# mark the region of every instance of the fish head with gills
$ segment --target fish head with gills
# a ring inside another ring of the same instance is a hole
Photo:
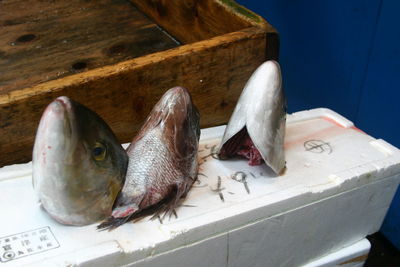
[[[111,217],[97,228],[101,229],[114,228],[130,220],[139,218],[151,214],[158,215],[163,212],[171,214],[177,206],[180,199],[184,197],[191,187],[197,176],[198,167],[197,154],[200,135],[199,116],[198,110],[193,104],[189,92],[184,87],[174,87],[167,91],[154,107],[139,132],[134,138],[127,150],[129,161],[125,183],[115,203]]]
[[[97,114],[80,104],[63,96],[56,99],[47,106],[40,121],[35,140],[33,152],[33,185],[42,206],[54,219],[63,224],[72,225],[87,225],[103,219],[111,214],[112,207],[118,193],[123,186],[128,160],[126,152],[122,147],[109,127]]]
[[[240,96],[237,104],[229,121],[220,144],[216,150],[220,159],[224,159],[239,156],[247,158],[249,165],[259,165],[264,162],[277,174],[281,174],[285,168],[284,142],[286,123],[286,100],[282,86],[282,80],[280,67],[278,62],[270,60],[260,65],[251,76],[245,86]]]
[[[157,127],[162,131],[162,137],[166,144],[168,144],[170,151],[175,155],[174,159],[181,163],[183,162],[191,164],[191,160],[187,161],[187,158],[192,158],[195,154],[197,155],[198,142],[200,137],[200,129],[199,125],[200,117],[198,110],[195,105],[193,105],[192,99],[187,89],[183,87],[178,86],[170,89],[166,92],[153,108],[146,121],[137,136],[132,140],[132,145],[144,137],[147,132]]]

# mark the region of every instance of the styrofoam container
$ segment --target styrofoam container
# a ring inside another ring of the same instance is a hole
[[[211,156],[224,131],[223,126],[203,130],[199,149],[200,173],[198,180],[177,212],[179,218],[164,219],[162,225],[158,220],[150,221],[146,218],[136,223],[128,223],[110,232],[98,232],[95,225],[80,227],[64,226],[51,219],[40,207],[34,195],[31,179],[31,164],[10,166],[0,169],[0,208],[2,216],[0,223],[0,254],[1,266],[132,266],[301,266],[356,243],[379,228],[400,180],[400,151],[383,140],[377,140],[356,129],[351,122],[326,108],[295,113],[288,116],[285,146],[287,169],[282,176],[277,177],[265,166],[248,166],[245,160],[218,161]]]
[[[369,253],[371,246],[370,242],[366,239],[364,239],[350,246],[346,247],[314,261],[302,266],[303,267],[362,267],[365,263]]]

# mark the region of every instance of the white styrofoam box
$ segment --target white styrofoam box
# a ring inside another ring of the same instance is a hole
[[[64,226],[51,219],[39,206],[32,188],[30,164],[9,166],[0,169],[0,207],[2,214],[0,225],[0,258],[2,266],[100,266],[122,266],[160,266],[222,266],[300,266],[353,244],[379,229],[400,180],[400,151],[383,140],[376,140],[354,127],[352,123],[332,111],[324,108],[296,113],[288,116],[285,146],[287,169],[283,176],[275,176],[267,166],[248,166],[246,161],[240,159],[220,161],[212,157],[212,153],[222,136],[224,127],[217,127],[203,130],[199,150],[200,172],[198,180],[177,212],[179,218],[164,219],[163,223],[146,219],[136,223],[128,223],[110,232],[98,232],[95,225],[80,227]],[[231,176],[238,172],[245,175],[245,179],[240,175],[234,180]]]
[[[205,241],[167,252],[153,257],[149,257],[141,261],[133,263],[130,267],[166,266],[192,266],[191,263],[196,263],[196,266],[228,266],[227,261],[227,251],[224,245],[227,242],[226,235],[220,235],[212,240],[212,242]],[[362,267],[366,260],[370,249],[370,242],[366,239],[362,239],[361,241],[320,258],[307,264],[301,267]],[[256,266],[269,266],[259,262]],[[202,265],[198,265],[199,261]],[[248,267],[252,265],[244,265]]]
[[[359,267],[363,266],[368,256],[371,246],[370,242],[366,239],[364,239],[350,246],[344,248],[338,251],[316,260],[307,264],[301,267]]]

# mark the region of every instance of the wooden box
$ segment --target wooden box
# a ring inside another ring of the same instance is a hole
[[[201,127],[207,127],[223,124],[227,122],[245,83],[257,66],[267,59],[277,59],[279,43],[277,31],[261,17],[230,0],[104,0],[94,1],[76,0],[68,1],[46,0],[0,0],[0,166],[30,160],[36,129],[43,110],[57,96],[65,95],[87,106],[99,114],[112,128],[121,142],[130,142],[153,106],[167,89],[179,85],[188,88],[201,114]]]

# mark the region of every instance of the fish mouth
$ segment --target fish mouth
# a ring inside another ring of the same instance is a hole
[[[73,149],[76,145],[78,139],[77,135],[75,110],[74,105],[70,99],[64,95],[56,99],[48,105],[43,114],[37,133],[37,148],[40,153],[37,157],[42,157],[42,154],[46,153],[48,158],[54,157],[56,162],[72,161],[71,156]],[[51,151],[47,149],[51,147]]]
[[[50,103],[44,112],[43,116],[45,119],[49,128],[56,124],[60,122],[67,121],[69,126],[73,120],[72,118],[73,110],[72,104],[70,99],[66,96],[62,96],[57,98],[51,103]]]
[[[72,106],[71,102],[69,98],[65,96],[61,96],[57,98],[54,101],[55,104],[61,105],[62,108],[66,111],[70,111],[72,110]]]
[[[165,93],[159,101],[154,107],[148,118],[148,120],[141,130],[145,132],[147,127],[152,127],[159,124],[164,125],[168,128],[174,128],[178,126],[182,126],[187,120],[198,120],[199,115],[196,107],[192,104],[192,100],[188,90],[182,87],[178,86],[170,89]]]
[[[178,86],[172,88],[168,90],[161,100],[162,102],[161,107],[164,111],[166,107],[170,112],[172,112],[177,109],[186,109],[186,108],[191,101],[190,96],[187,90],[182,87]]]
[[[199,125],[200,115],[196,107],[193,103],[191,96],[189,92],[186,88],[178,86],[170,89],[166,92],[160,101],[160,105],[158,108],[162,115],[163,121],[166,126],[171,132],[170,134],[166,134],[166,136],[174,136],[176,140],[186,140],[188,134],[195,134],[197,140],[199,140],[200,134],[200,130]],[[176,130],[178,129],[187,129],[187,131]],[[175,147],[177,150],[181,150],[179,148]],[[179,152],[185,153],[183,150]],[[181,142],[184,147],[184,142]],[[184,126],[188,124],[188,127]]]
[[[175,95],[177,94],[178,95],[186,96],[187,94],[187,90],[180,86],[176,86],[176,87],[171,88],[169,91],[170,94]]]
[[[55,116],[55,119],[58,119],[62,124],[61,129],[62,127],[62,133],[65,139],[72,141],[76,139],[76,132],[75,121],[76,121],[74,109],[72,101],[66,96],[62,96],[57,98],[56,98],[50,106]],[[56,125],[59,122],[55,122]],[[73,143],[75,142],[70,142]]]

